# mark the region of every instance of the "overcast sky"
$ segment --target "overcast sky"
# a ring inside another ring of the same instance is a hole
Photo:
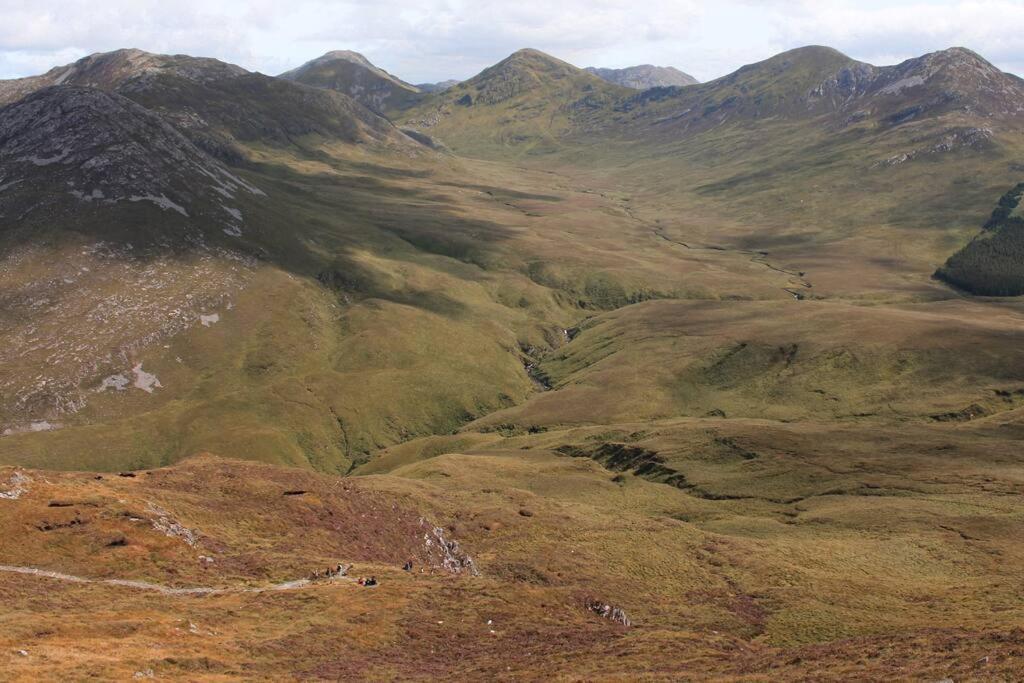
[[[972,48],[1001,68],[1024,76],[1024,0],[476,0],[248,0],[0,0],[0,79],[32,75],[91,53],[132,46],[155,52],[211,56],[269,74],[277,74],[332,49],[355,49],[377,64],[412,83],[468,77],[522,47],[535,47],[580,66],[625,66],[643,63],[675,66],[705,81],[790,48],[811,44],[830,45],[855,58],[881,65],[956,45]]]

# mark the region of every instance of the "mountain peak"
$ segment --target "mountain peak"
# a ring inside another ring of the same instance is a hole
[[[545,59],[553,61],[562,61],[540,50],[533,48],[521,48],[510,55],[508,59],[537,59],[535,58]]]
[[[975,52],[963,47],[952,47],[946,49],[927,54],[915,60],[908,61],[922,63],[934,71],[964,69],[975,72],[992,75],[1002,73],[999,69]]]
[[[334,50],[326,53],[315,61],[344,60],[363,65],[368,68],[378,68],[362,54],[352,50]]]
[[[337,72],[347,65],[354,65],[368,71],[378,78],[388,81],[400,87],[415,91],[416,87],[406,82],[374,64],[361,53],[350,50],[332,50],[296,68],[281,74],[280,77],[292,80],[302,81],[304,77],[313,74],[318,74],[321,81],[326,74]],[[317,83],[309,83],[333,89],[344,90],[339,87]]]
[[[483,72],[513,68],[547,72],[578,72],[583,70],[566,62],[534,48],[524,48],[513,53],[503,60]]]
[[[647,64],[617,69],[588,67],[585,70],[611,83],[639,90],[644,90],[654,87],[686,86],[699,83],[696,78],[673,67],[661,67]]]
[[[582,77],[600,83],[599,78],[569,63],[533,48],[524,48],[515,52],[496,64],[484,70],[468,82],[482,85],[490,81],[506,82],[512,79],[522,83],[533,82],[538,83],[543,80],[553,78],[557,79]]]
[[[280,78],[327,90],[332,90],[346,94],[377,113],[392,109],[405,109],[423,95],[418,87],[406,82],[373,64],[362,54],[349,50],[334,50],[280,75]]]
[[[772,59],[786,58],[793,59],[797,58],[810,59],[837,59],[851,60],[851,58],[837,49],[828,46],[818,45],[807,45],[791,49],[775,55]]]

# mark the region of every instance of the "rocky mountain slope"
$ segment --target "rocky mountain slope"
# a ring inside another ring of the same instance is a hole
[[[635,127],[656,126],[676,136],[739,120],[767,120],[777,116],[797,120],[826,116],[825,124],[837,129],[855,126],[887,128],[949,114],[980,121],[1020,122],[1024,117],[1024,81],[1000,71],[974,53],[961,47],[930,54],[889,67],[877,67],[850,59],[838,51],[822,47],[807,47],[783,53],[698,87],[638,94],[618,105],[624,121]],[[973,130],[964,130],[962,144],[981,144],[992,132],[980,126]]]
[[[387,111],[405,109],[421,99],[422,92],[419,87],[407,83],[377,67],[362,55],[352,51],[332,51],[297,68],[284,73],[278,77],[312,86],[337,91],[350,96],[374,111],[382,114]],[[439,86],[432,91],[444,90]]]
[[[257,229],[259,211],[266,206],[266,194],[193,144],[162,117],[115,93],[69,85],[46,87],[0,109],[0,280],[3,284],[0,306],[4,320],[0,356],[11,371],[3,375],[0,420],[5,430],[57,428],[64,416],[78,412],[92,395],[109,389],[118,392],[134,384],[150,392],[160,383],[132,359],[133,354],[199,323],[208,306],[220,305],[243,284],[253,264],[247,239]]]
[[[26,223],[36,229],[54,229],[60,226],[81,230],[88,229],[82,213],[99,213],[116,226],[104,236],[125,228],[118,219],[110,220],[118,204],[145,202],[178,219],[185,228],[219,226],[232,235],[242,230],[238,201],[264,194],[228,170],[223,164],[198,148],[162,117],[116,93],[68,85],[46,87],[0,109],[0,170],[4,190],[0,195],[0,212],[5,218],[4,238],[11,239],[10,232],[27,230]],[[147,234],[143,225],[128,234],[140,244],[173,237],[167,233]]]
[[[154,55],[137,50],[119,50],[87,57],[71,65],[56,68],[41,76],[11,81],[0,81],[0,101],[9,102],[48,85],[75,85],[93,87],[118,93],[164,116],[198,145],[222,159],[236,161],[246,143],[258,141],[276,146],[301,145],[311,137],[327,137],[351,144],[381,144],[412,148],[417,147],[389,123],[344,94],[257,74],[216,60],[181,56]]]
[[[585,70],[611,83],[638,90],[644,90],[656,87],[679,87],[700,83],[696,78],[673,67],[662,67],[650,65],[640,65],[616,69],[610,68],[587,67]]]

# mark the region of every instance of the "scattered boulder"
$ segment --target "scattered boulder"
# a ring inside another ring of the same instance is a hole
[[[17,500],[28,491],[28,485],[31,481],[31,478],[19,471],[14,471],[11,475],[6,485],[0,489],[0,499],[13,500]]]
[[[428,531],[424,535],[424,543],[427,553],[432,559],[435,565],[453,574],[467,573],[478,577],[479,573],[472,558],[461,550],[458,541],[446,538],[444,529],[440,527],[430,527],[425,520],[421,519],[421,524],[428,527]]]
[[[604,618],[615,622],[627,627],[631,626],[631,622],[624,611],[620,608],[597,600],[588,600],[585,607],[590,611]]]

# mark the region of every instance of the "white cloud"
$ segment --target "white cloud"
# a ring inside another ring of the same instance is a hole
[[[399,76],[415,82],[469,76],[520,47],[536,47],[579,65],[623,66],[636,63],[672,64],[706,80],[783,50],[805,44],[828,44],[866,62],[889,63],[953,45],[968,46],[1007,70],[1023,73],[1024,1],[1011,0],[722,0],[714,3],[696,0],[421,0],[416,4],[395,0],[221,0],[34,0],[0,0],[0,77],[30,75],[92,52],[131,46],[153,51],[213,56],[273,75],[331,49],[357,49]]]
[[[968,47],[1008,70],[1024,73],[1024,3],[1019,0],[990,0],[871,3],[836,0],[805,0],[791,7],[788,17],[774,27],[786,43],[813,42],[838,46],[860,58],[875,63],[891,63],[927,52],[954,46]]]

